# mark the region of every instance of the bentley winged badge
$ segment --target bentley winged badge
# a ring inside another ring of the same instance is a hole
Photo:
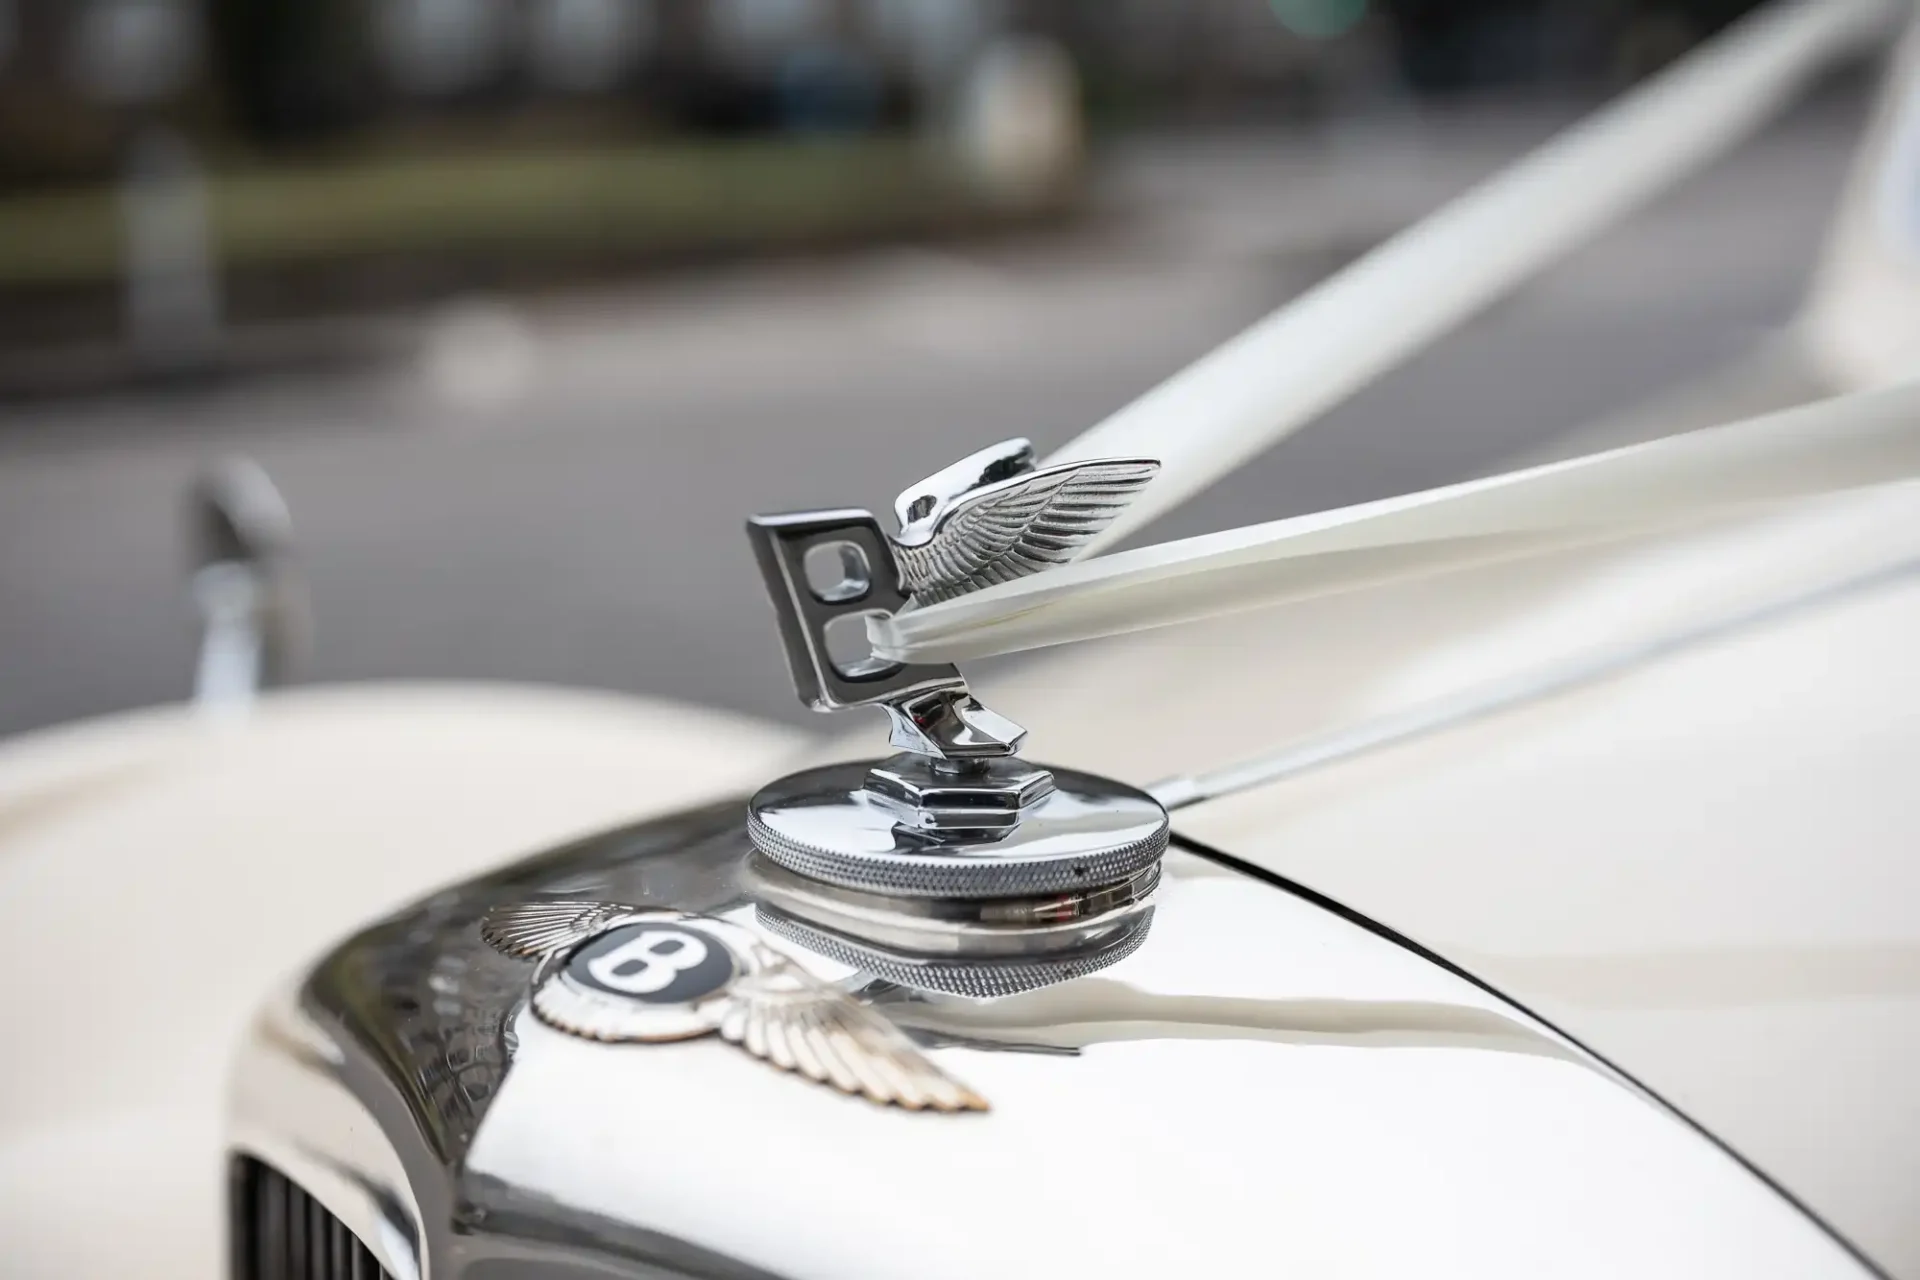
[[[499,952],[537,961],[530,1006],[546,1024],[587,1038],[615,1042],[661,1042],[715,1034],[765,1062],[845,1092],[912,1110],[985,1111],[986,1100],[939,1069],[893,1024],[758,940],[750,930],[712,917],[598,901],[537,901],[496,908],[481,923],[481,935]]]

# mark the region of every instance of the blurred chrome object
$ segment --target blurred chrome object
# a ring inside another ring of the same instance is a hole
[[[193,693],[194,702],[209,708],[245,707],[262,686],[285,678],[304,615],[302,588],[291,564],[292,534],[289,512],[279,492],[262,468],[247,459],[229,459],[205,471],[194,485],[189,497],[192,550],[191,591],[203,625]]]
[[[877,704],[888,712],[898,756],[870,764],[843,764],[800,772],[764,787],[749,803],[749,829],[771,897],[769,922],[824,933],[853,963],[912,979],[918,962],[989,958],[1021,964],[1020,978],[1001,975],[994,990],[1059,980],[1031,958],[1117,954],[1115,942],[1150,919],[1153,871],[1167,845],[1165,809],[1144,792],[1091,775],[1050,771],[1016,757],[1026,731],[978,703],[955,667],[880,661],[864,650],[867,619],[1018,579],[1068,561],[1145,487],[1158,468],[1151,459],[1096,459],[1036,470],[1031,443],[1016,438],[979,452],[906,489],[895,502],[901,531],[887,540],[871,513],[845,510],[757,517],[748,523],[800,696],[818,711]],[[989,903],[990,910],[927,911],[928,903]],[[850,647],[834,631],[857,628]]]
[[[216,357],[221,338],[222,304],[214,257],[206,178],[187,141],[169,130],[155,126],[134,138],[120,197],[125,249],[125,319],[128,342],[138,360],[166,369],[200,366]]]

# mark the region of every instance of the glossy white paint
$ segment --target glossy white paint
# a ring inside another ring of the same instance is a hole
[[[159,709],[23,737],[0,749],[0,968],[11,976],[0,998],[7,1047],[0,1085],[0,1231],[7,1277],[209,1277],[221,1266],[221,1111],[227,1060],[260,996],[307,958],[372,916],[448,881],[579,834],[751,785],[780,770],[798,735],[669,703],[514,686],[367,686],[273,695],[243,724],[210,723],[187,708]]]
[[[1078,1048],[1078,1056],[967,1047],[935,1049],[939,1064],[989,1099],[991,1112],[947,1117],[880,1107],[777,1073],[713,1040],[659,1046],[607,1046],[553,1031],[522,1012],[513,1061],[465,1157],[462,1175],[533,1196],[535,1202],[638,1227],[797,1279],[908,1273],[931,1280],[989,1275],[1410,1277],[1814,1277],[1864,1274],[1836,1245],[1723,1153],[1570,1046],[1463,979],[1304,900],[1179,852],[1169,854],[1155,926],[1141,950],[1098,975],[987,1003],[948,998],[889,1010],[904,1021],[982,1041]]]
[[[1920,577],[1702,646],[1575,692],[1176,815],[1176,828],[1301,880],[1413,936],[1501,987],[1668,1096],[1794,1190],[1898,1275],[1920,1275],[1920,946],[1920,862],[1912,857],[1920,816],[1911,781],[1920,771]],[[1231,761],[1279,743],[1625,638],[1839,579],[1920,552],[1920,491],[1907,485],[1736,528],[1460,575],[1413,588],[1258,614],[1069,654],[987,685],[986,696],[1034,728],[1033,752],[1134,780]],[[1074,695],[1131,671],[1138,702],[1097,704]]]

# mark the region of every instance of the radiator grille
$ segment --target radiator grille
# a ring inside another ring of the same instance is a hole
[[[369,1248],[317,1200],[272,1167],[245,1156],[235,1162],[232,1210],[234,1280],[393,1280]]]

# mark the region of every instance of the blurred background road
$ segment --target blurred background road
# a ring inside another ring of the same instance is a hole
[[[177,111],[119,99],[58,147],[12,118],[0,247],[0,733],[185,695],[196,641],[185,579],[182,497],[198,466],[232,451],[260,460],[289,499],[315,622],[301,680],[413,677],[531,680],[630,689],[799,722],[739,523],[751,511],[853,503],[881,506],[917,476],[1008,434],[1056,445],[1533,144],[1739,7],[1640,5],[1613,27],[1554,5],[1461,6],[1451,28],[1421,6],[1231,4],[1222,47],[1192,37],[1150,72],[1115,54],[1104,5],[932,5],[978,16],[963,32],[973,72],[941,71],[937,92],[866,69],[841,5],[766,5],[836,15],[836,41],[788,39],[811,56],[694,89],[674,77],[676,111],[639,111],[633,88],[665,55],[585,76],[595,48],[541,27],[563,9],[605,36],[615,15],[689,8],[613,1],[523,6],[537,63],[572,89],[465,85],[496,4],[417,4],[413,74],[441,88],[322,129],[278,121],[260,70],[220,79],[223,7],[118,0],[120,9],[176,13],[196,33]],[[1758,140],[1154,529],[1152,537],[1186,534],[1443,483],[1490,469],[1738,354],[1791,316],[1815,259],[1865,101],[1858,72],[1842,78]],[[14,21],[9,68],[59,24]],[[1284,51],[1264,62],[1227,55],[1250,31]],[[16,18],[65,10],[11,0]],[[1486,8],[1506,25],[1462,22]]]

